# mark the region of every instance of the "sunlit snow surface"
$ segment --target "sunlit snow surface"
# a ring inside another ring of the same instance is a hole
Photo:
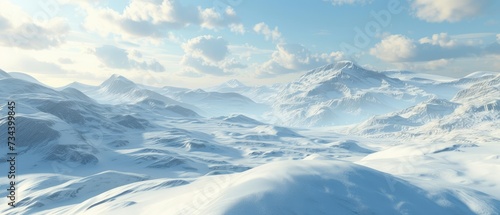
[[[282,85],[250,87],[235,80],[208,89],[158,88],[139,85],[116,74],[98,86],[88,86],[77,82],[59,89],[48,88],[31,77],[20,73],[0,73],[0,95],[3,101],[16,100],[18,141],[17,207],[9,208],[6,197],[0,200],[0,214],[500,214],[500,74],[477,72],[459,80],[404,71],[369,71],[349,62],[340,62],[310,71],[294,82]],[[6,104],[1,104],[0,131],[6,131]],[[7,172],[6,154],[1,154],[0,170]],[[1,187],[6,188],[9,180],[0,180]],[[6,140],[6,132],[0,132],[2,141]],[[1,196],[7,196],[7,189],[1,189]]]

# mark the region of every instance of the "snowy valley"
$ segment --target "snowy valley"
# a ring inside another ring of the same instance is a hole
[[[205,89],[145,86],[115,74],[98,86],[90,86],[76,82],[61,88],[51,88],[24,74],[0,71],[0,96],[3,102],[1,106],[0,131],[7,131],[7,101],[15,101],[17,105],[17,203],[15,208],[9,207],[7,197],[0,201],[0,214],[269,214],[500,214],[500,73],[479,72],[457,79],[406,71],[372,71],[347,60],[312,69],[293,82],[270,86],[248,86],[235,80]],[[0,161],[0,170],[9,170],[8,156],[4,152]],[[8,187],[8,180],[0,180],[1,188]],[[0,132],[1,140],[6,141],[6,132]],[[1,196],[8,196],[8,190],[1,189]]]

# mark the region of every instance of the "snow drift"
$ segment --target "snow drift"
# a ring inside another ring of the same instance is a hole
[[[242,173],[207,177],[186,185],[138,192],[125,196],[115,196],[105,193],[72,207],[65,213],[74,214],[135,214],[141,211],[156,214],[236,214],[240,215],[271,214],[411,214],[470,214],[475,213],[465,203],[445,192],[439,193],[430,193],[405,181],[375,170],[348,162],[331,160],[305,160],[301,161],[284,161],[260,166]],[[120,187],[108,192],[113,193],[124,191],[125,187]],[[143,183],[135,183],[133,187],[142,187]],[[125,186],[130,190],[140,190]]]

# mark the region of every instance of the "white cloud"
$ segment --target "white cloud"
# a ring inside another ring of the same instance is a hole
[[[11,47],[16,47],[24,49],[34,49],[36,50],[45,49],[58,46],[65,42],[66,35],[69,31],[69,26],[66,20],[61,18],[41,19],[32,19],[30,15],[17,6],[12,4],[7,1],[0,1],[0,8],[2,8],[2,13],[0,16],[0,45]]]
[[[239,20],[236,13],[233,8],[229,7],[228,6],[224,12],[218,11],[214,8],[199,9],[199,11],[201,19],[201,26],[207,29],[217,29],[222,28],[236,24],[240,21]]]
[[[256,33],[261,34],[265,36],[266,40],[270,40],[277,41],[281,40],[281,33],[278,29],[278,27],[276,27],[273,29],[270,28],[266,23],[262,22],[257,24],[256,24],[253,29]]]
[[[500,34],[498,34],[496,35],[497,41],[497,43],[500,43]]]
[[[239,69],[247,67],[244,64],[237,62],[234,58],[228,59],[229,51],[227,41],[220,37],[216,37],[209,35],[205,35],[190,39],[185,43],[181,45],[185,53],[180,63],[185,66],[186,71],[191,74],[193,72],[200,74],[223,75],[231,73],[235,69]]]
[[[59,58],[58,61],[60,64],[73,64],[74,62],[72,59],[68,58]]]
[[[160,29],[165,29],[167,24],[163,24],[163,28],[160,24],[155,24],[152,22],[135,20],[131,18],[128,18],[121,14],[109,8],[101,8],[97,9],[92,7],[86,7],[86,11],[87,15],[85,19],[84,25],[86,29],[97,32],[103,36],[113,34],[121,36],[126,39],[135,38],[148,38],[156,41],[168,36],[168,32],[164,32]],[[170,27],[173,27],[173,23]]]
[[[473,17],[479,15],[491,0],[438,0],[440,1],[432,0],[412,0],[411,6],[417,17],[423,20],[430,22],[441,22],[445,21],[452,22],[456,22],[462,20],[466,18]]]
[[[152,71],[157,72],[164,72],[165,68],[157,60],[143,61],[132,59],[128,56],[134,56],[134,58],[142,58],[142,55],[140,55],[136,52],[128,52],[127,50],[119,48],[115,46],[109,45],[105,45],[94,49],[93,54],[106,66],[110,68],[123,69],[135,69]]]
[[[320,66],[340,60],[344,57],[343,53],[339,52],[323,53],[312,53],[305,47],[299,44],[281,43],[276,46],[276,50],[272,54],[271,59],[263,64],[259,69],[257,73],[258,77],[271,77],[277,75],[289,73],[298,72],[315,68]]]
[[[131,59],[138,60],[142,58],[143,56],[143,55],[140,51],[136,50],[133,50],[128,52],[128,57]]]
[[[235,69],[242,69],[247,68],[247,65],[244,64],[238,61],[234,58],[230,58],[222,62],[222,68],[230,70]]]
[[[199,12],[197,8],[193,6],[185,6],[181,5],[178,1],[172,0],[157,1],[145,0],[132,0],[128,6],[125,9],[122,15],[124,19],[129,20],[140,23],[141,22],[147,22],[151,23],[155,25],[166,24],[172,26],[182,26],[186,25],[190,23],[197,23],[200,21]]]
[[[458,41],[453,39],[445,33],[441,33],[439,34],[435,34],[431,36],[433,37],[427,38],[429,37],[425,37],[419,40],[420,43],[423,44],[430,44],[435,46],[446,47],[453,47],[457,45],[458,45]]]
[[[25,49],[34,49],[36,50],[45,49],[58,46],[64,42],[65,42],[65,37],[69,30],[69,28],[65,21],[61,19],[53,19],[43,24],[27,23],[11,28],[4,28],[0,30],[0,43],[6,46],[10,46]]]
[[[246,31],[243,25],[244,24],[232,24],[230,25],[229,26],[230,30],[235,33],[241,34],[245,34]]]
[[[11,28],[11,25],[9,20],[4,17],[0,15],[0,29],[6,29]]]
[[[375,47],[370,50],[370,54],[377,57],[382,60],[391,62],[404,60],[405,59],[409,59],[415,55],[416,46],[414,41],[402,35],[390,35],[382,40],[381,42],[375,45]]]
[[[217,30],[217,29],[228,28],[235,32],[242,33],[242,27],[235,11],[230,6],[223,10],[218,10],[214,8],[204,8],[192,6],[185,6],[178,0],[131,0],[122,13],[116,11],[108,8],[96,8],[89,6],[84,7],[87,13],[85,24],[86,28],[100,33],[104,35],[113,34],[117,34],[129,38],[147,38],[156,40],[170,37],[168,36],[169,30],[186,27],[192,25],[196,25],[206,29]]]
[[[483,44],[483,40],[473,39],[461,39],[454,38],[445,33],[435,34],[430,37],[426,37],[422,38],[417,41],[413,40],[402,35],[391,35],[385,38],[371,49],[370,50],[370,54],[388,62],[413,62],[434,61],[442,59],[449,59],[473,57],[491,55],[500,55],[500,43],[495,42],[490,44]]]
[[[200,36],[189,40],[184,44],[182,46],[185,52],[191,55],[199,58],[203,58],[205,61],[216,62],[220,61],[224,59],[228,53],[227,41],[220,37],[214,37],[210,35],[206,35],[204,36]]]
[[[16,63],[19,67],[18,67],[20,71],[32,73],[49,75],[56,74],[60,75],[61,74],[67,74],[68,72],[60,67],[60,66],[56,64],[51,62],[41,61],[37,59],[29,57],[22,57],[24,58],[18,60]]]
[[[187,74],[193,74],[189,72],[193,72],[196,74],[202,75],[203,74],[209,74],[218,76],[225,75],[224,69],[220,66],[218,64],[207,61],[205,61],[201,58],[198,58],[188,54],[184,55],[181,61],[182,65],[186,66],[186,70]]]
[[[267,56],[271,55],[274,51],[275,50],[267,49],[261,49],[246,43],[247,44],[229,46],[231,53],[233,53],[237,54],[240,58],[248,60],[248,61],[252,59],[253,57],[258,56]]]

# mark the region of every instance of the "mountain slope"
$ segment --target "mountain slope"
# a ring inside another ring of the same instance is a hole
[[[100,103],[105,104],[118,105],[116,104],[140,105],[145,103],[149,103],[149,101],[155,101],[165,107],[171,106],[172,107],[178,106],[183,108],[188,109],[192,112],[203,113],[203,111],[192,105],[180,102],[156,92],[142,87],[122,76],[114,74],[100,85],[96,87],[82,86],[79,84],[70,85],[79,88],[88,96],[95,99]],[[185,114],[180,114],[178,115],[182,116]],[[171,116],[177,115],[176,113]]]
[[[206,88],[205,90],[209,92],[232,93],[237,93],[247,97],[259,103],[272,104],[273,100],[272,100],[278,90],[281,86],[280,84],[276,84],[271,86],[248,86],[235,79],[233,79],[213,87]]]
[[[244,114],[256,116],[260,116],[269,108],[265,105],[256,103],[250,99],[237,93],[231,93],[209,92],[199,89],[197,90],[192,90],[184,92],[177,93],[175,98],[180,101],[186,103],[191,104],[198,107],[204,111],[210,116],[221,116],[231,114]]]
[[[402,135],[401,131],[411,136],[420,135],[424,135],[432,133],[446,133],[469,129],[477,126],[487,128],[486,130],[498,128],[498,123],[500,119],[500,75],[495,76],[480,76],[483,80],[457,92],[451,101],[444,99],[432,99],[403,110],[383,115],[375,116],[368,120],[354,126],[350,131],[357,134],[382,135],[389,133],[396,135]]]
[[[373,115],[386,113],[408,107],[424,100],[431,98],[431,95],[416,87],[408,84],[398,79],[388,77],[382,73],[372,71],[364,69],[347,60],[312,70],[301,77],[296,81],[289,84],[277,95],[275,104],[273,106],[275,114],[280,118],[281,122],[287,125],[298,126],[321,126],[351,124],[362,121]]]
[[[392,133],[396,132],[407,131],[414,128],[428,123],[434,120],[438,120],[454,112],[459,105],[458,103],[450,102],[444,99],[431,99],[400,111],[372,117],[365,121],[354,126],[350,131],[350,132],[364,135],[371,134],[375,135],[385,133]]]

